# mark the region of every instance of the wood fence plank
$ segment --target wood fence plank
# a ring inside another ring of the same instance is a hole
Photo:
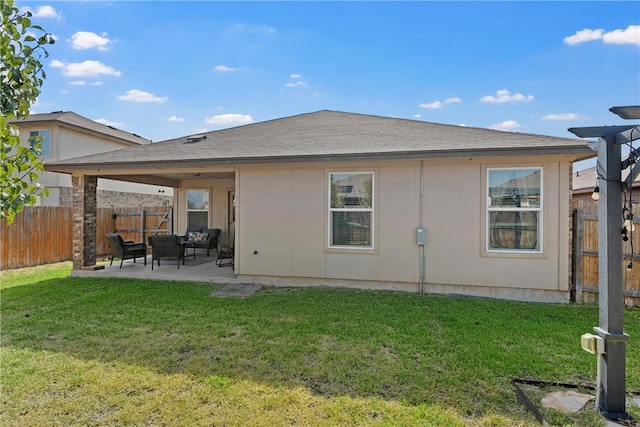
[[[596,303],[598,294],[598,271],[599,267],[598,256],[598,230],[597,203],[578,203],[578,211],[583,211],[574,227],[576,235],[573,240],[574,244],[574,259],[583,258],[581,280],[582,298],[575,300],[585,303]],[[622,241],[622,233],[620,237],[623,251],[623,261],[621,267],[623,271],[623,281],[624,297],[622,302],[628,306],[640,307],[640,206],[635,205],[633,209],[633,221],[636,226],[636,231],[628,234],[629,240],[626,242]],[[579,244],[578,228],[582,228],[582,244]],[[579,278],[574,277],[574,286],[576,286],[576,296]],[[630,259],[632,263],[632,269],[627,269]],[[575,266],[576,274],[579,268]]]
[[[575,301],[582,301],[582,293],[584,261],[583,252],[574,250],[573,252],[573,265],[574,267],[573,276],[575,291]],[[581,209],[574,212],[574,232],[573,243],[575,248],[582,248],[584,245],[584,213]]]

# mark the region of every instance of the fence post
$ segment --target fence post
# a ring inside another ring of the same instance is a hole
[[[140,231],[141,237],[140,241],[144,243],[145,241],[146,218],[146,210],[143,209],[141,213],[141,229]]]
[[[580,209],[576,209],[574,212],[574,225],[573,248],[573,283],[575,290],[575,303],[582,303],[583,271],[583,267],[584,239],[583,235],[584,229],[584,211]]]

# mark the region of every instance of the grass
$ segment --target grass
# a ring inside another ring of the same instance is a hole
[[[211,297],[216,285],[115,279],[82,279],[69,277],[70,265],[66,264],[2,272],[1,291],[1,322],[0,425],[206,425],[247,426],[309,425],[316,426],[354,425],[407,426],[523,426],[538,424],[516,400],[510,381],[515,378],[594,385],[597,359],[580,349],[580,336],[598,324],[597,306],[534,304],[495,300],[332,289],[265,289],[244,300]],[[640,310],[626,310],[625,329],[631,336],[627,349],[627,389],[640,390],[640,346],[634,338],[640,334]],[[545,409],[545,419],[559,425],[603,425],[601,418],[588,409],[572,417]]]

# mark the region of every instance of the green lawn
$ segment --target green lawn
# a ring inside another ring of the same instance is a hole
[[[515,399],[512,378],[594,385],[597,359],[580,349],[580,336],[598,324],[598,307],[523,303],[496,300],[333,289],[265,289],[246,299],[212,298],[216,285],[136,280],[69,278],[70,264],[1,272],[1,356],[0,425],[101,425],[330,426],[343,425],[432,426],[496,426],[537,425],[535,419]],[[625,329],[630,335],[627,351],[627,389],[640,391],[640,310],[626,310]],[[573,417],[546,410],[546,421],[568,425],[601,425],[601,418],[588,409]]]

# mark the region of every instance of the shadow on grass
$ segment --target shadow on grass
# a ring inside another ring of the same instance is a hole
[[[514,377],[571,382],[592,382],[596,362],[579,348],[579,335],[590,330],[597,320],[597,307],[530,304],[504,301],[411,295],[402,293],[316,289],[266,289],[246,299],[212,298],[216,285],[115,279],[79,279],[66,277],[2,289],[2,346],[63,353],[82,359],[144,366],[162,374],[183,374],[196,377],[219,376],[279,386],[300,386],[324,396],[378,397],[413,404],[435,404],[455,407],[462,415],[475,416],[497,408],[506,415],[527,418],[522,408],[515,401],[510,381]],[[632,375],[635,385],[640,379],[637,372]]]

